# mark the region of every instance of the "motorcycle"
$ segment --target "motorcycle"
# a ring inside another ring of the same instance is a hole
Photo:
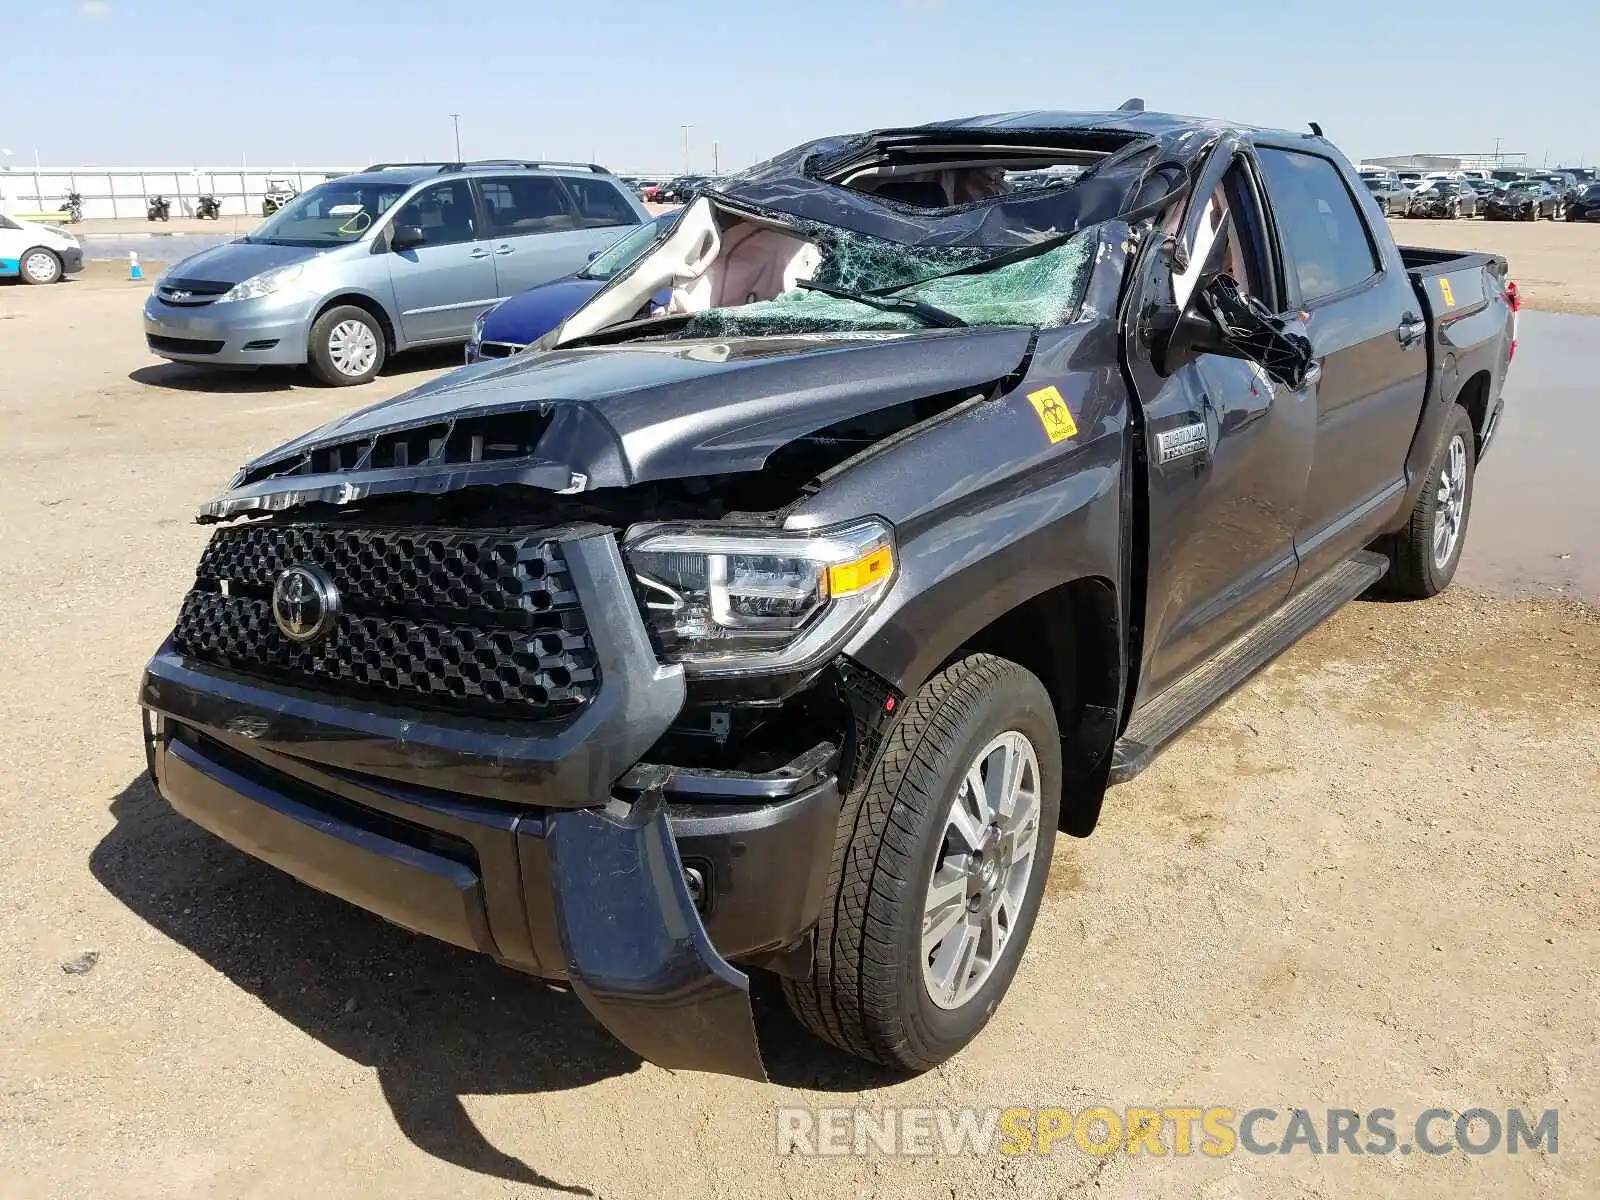
[[[170,201],[159,193],[149,198],[147,206],[147,220],[152,222],[159,221],[165,222],[170,220]]]
[[[197,199],[195,213],[198,220],[220,220],[220,201],[212,194],[203,194]]]
[[[65,214],[64,223],[77,223],[83,221],[83,200],[81,194],[75,191],[68,191],[63,200],[62,207]]]

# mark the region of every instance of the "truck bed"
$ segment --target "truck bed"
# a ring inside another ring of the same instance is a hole
[[[1398,246],[1403,264],[1414,277],[1426,277],[1497,265],[1503,278],[1507,262],[1500,256],[1483,252],[1464,252],[1424,247]]]

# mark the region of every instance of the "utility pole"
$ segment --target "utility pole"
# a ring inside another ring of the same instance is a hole
[[[683,134],[683,172],[686,176],[690,170],[689,137],[689,131],[695,127],[691,124],[683,124],[681,127]]]
[[[714,140],[712,149],[713,169],[712,173],[715,177],[720,174],[719,163],[719,142]]]
[[[462,156],[460,136],[460,114],[456,112],[452,112],[448,114],[452,120],[454,129],[455,161],[459,162],[462,161]]]

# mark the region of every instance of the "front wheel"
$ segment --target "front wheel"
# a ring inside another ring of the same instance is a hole
[[[805,980],[784,980],[786,999],[800,1021],[819,1037],[858,1057],[904,1070],[927,1070],[956,1054],[984,1028],[1010,985],[1040,906],[1059,816],[1062,773],[1059,737],[1051,699],[1041,682],[1021,665],[981,653],[958,661],[934,677],[905,704],[867,778],[859,782],[843,803],[812,973]]]
[[[56,284],[63,276],[63,265],[61,259],[52,251],[44,247],[34,247],[27,250],[20,258],[20,274],[25,283],[36,285]]]
[[[1432,467],[1405,527],[1384,539],[1383,549],[1392,563],[1381,590],[1402,597],[1422,599],[1437,595],[1450,584],[1458,567],[1469,519],[1476,464],[1475,436],[1467,410],[1456,404],[1451,413]]]
[[[365,310],[354,306],[345,305],[333,308],[320,316],[312,326],[309,337],[308,355],[311,371],[323,383],[333,386],[347,386],[363,384],[374,378],[382,367],[387,354],[384,335],[376,319]]]

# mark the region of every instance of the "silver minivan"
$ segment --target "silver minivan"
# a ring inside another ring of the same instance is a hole
[[[143,312],[149,350],[172,361],[233,367],[307,363],[318,378],[331,385],[359,384],[374,378],[389,354],[413,348],[466,341],[477,316],[503,298],[569,274],[615,240],[622,229],[650,219],[650,214],[618,179],[595,164],[496,162],[380,164],[309,188],[242,238],[200,252],[174,265],[156,284]]]

